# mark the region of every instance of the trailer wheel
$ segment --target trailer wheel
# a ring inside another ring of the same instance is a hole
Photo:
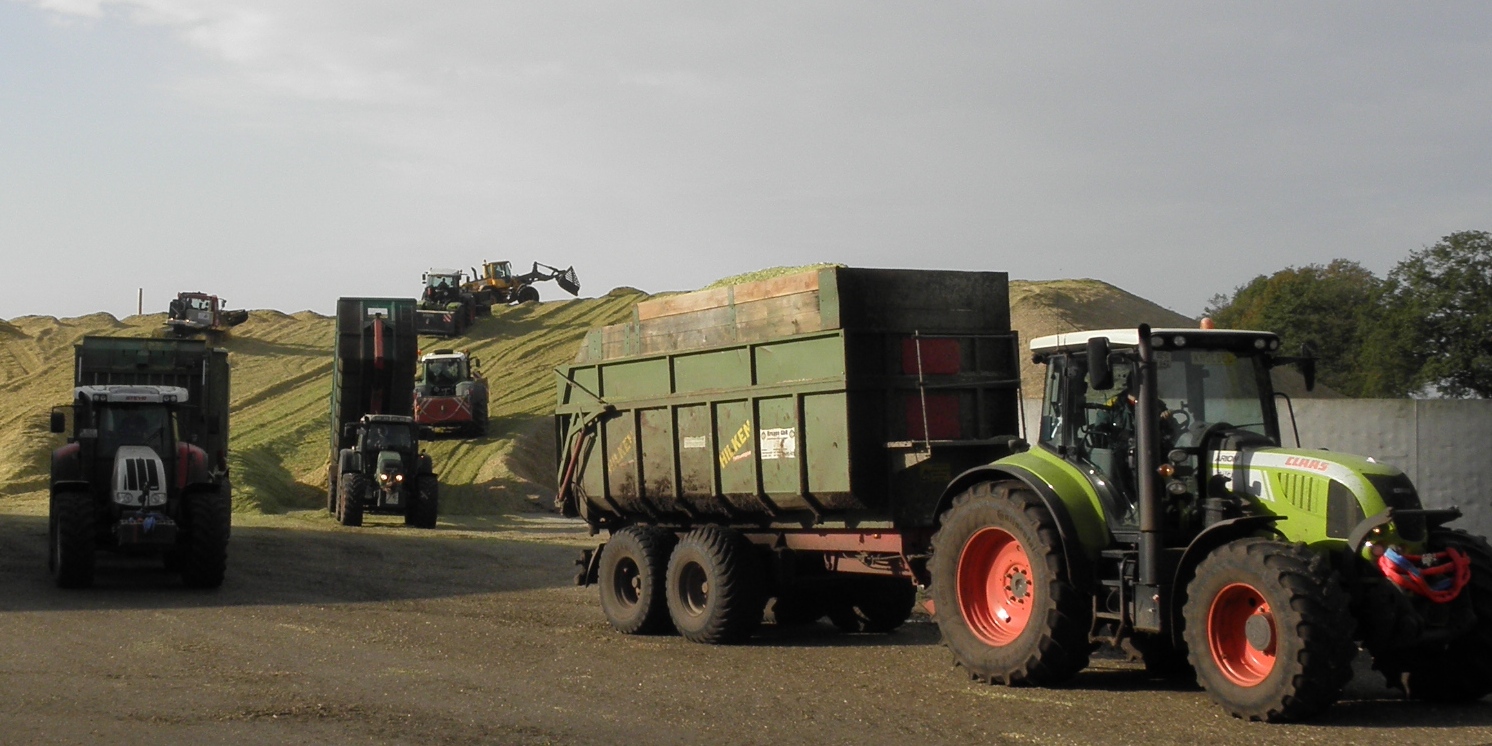
[[[85,492],[59,492],[52,497],[49,524],[49,571],[59,588],[83,588],[92,584],[95,564],[95,529],[94,508],[91,496]]]
[[[1062,683],[1087,666],[1090,652],[1091,601],[1068,579],[1056,520],[1032,490],[1017,481],[978,483],[956,497],[933,538],[930,568],[936,620],[957,665],[963,666],[976,681],[1011,685],[1047,686]]]
[[[598,582],[602,610],[608,621],[616,630],[625,634],[658,634],[672,631],[668,605],[668,595],[665,590],[669,558],[677,539],[672,532],[654,527],[633,525],[625,527],[611,536],[602,551]]]
[[[431,529],[436,527],[438,516],[439,486],[437,477],[423,473],[416,478],[417,493],[413,500],[407,506],[405,518],[406,525],[413,527]]]
[[[1275,722],[1294,720],[1314,715],[1334,703],[1351,675],[1351,664],[1357,650],[1352,637],[1354,623],[1342,582],[1323,557],[1300,545],[1259,538],[1244,538],[1221,546],[1199,564],[1186,589],[1183,635],[1199,682],[1215,700],[1237,718]]]
[[[749,637],[761,623],[765,603],[761,571],[754,547],[740,534],[732,529],[705,525],[690,532],[680,539],[669,559],[665,586],[670,617],[679,633],[690,641],[711,644],[727,644],[741,641]]]
[[[916,602],[916,588],[909,579],[890,577],[855,577],[846,579],[837,597],[831,600],[828,613],[831,622],[842,631],[852,633],[889,633],[898,628],[910,618]]]
[[[185,508],[189,520],[187,542],[181,560],[181,571],[184,584],[192,588],[217,588],[222,584],[226,570],[227,548],[231,531],[231,486],[225,479],[216,491],[196,493],[188,498]]]
[[[368,479],[360,473],[348,473],[341,476],[338,492],[337,519],[341,525],[354,527],[362,525],[363,517],[363,503],[368,487]]]
[[[1475,702],[1492,693],[1492,549],[1485,540],[1462,531],[1440,528],[1431,531],[1428,544],[1436,552],[1452,546],[1467,555],[1471,563],[1471,577],[1460,596],[1448,603],[1461,607],[1455,611],[1470,614],[1475,620],[1465,633],[1448,644],[1392,649],[1369,647],[1374,657],[1374,666],[1384,673],[1390,686],[1402,688],[1410,698],[1432,702],[1459,703]],[[1399,591],[1389,586],[1388,591],[1403,598]]]

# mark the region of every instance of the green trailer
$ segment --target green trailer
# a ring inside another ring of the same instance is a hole
[[[574,363],[558,370],[559,509],[611,534],[610,542],[586,556],[581,581],[601,583],[603,607],[614,626],[633,633],[675,626],[691,639],[719,643],[743,638],[760,620],[768,597],[778,622],[828,617],[848,629],[893,629],[909,616],[914,598],[913,577],[921,571],[945,487],[956,475],[1005,455],[1020,430],[1019,348],[1009,324],[1008,283],[1005,273],[855,269],[836,267],[640,303],[631,322],[590,331]],[[740,565],[740,579],[705,593],[715,571]],[[677,562],[687,578],[668,580],[669,557],[697,559]]]

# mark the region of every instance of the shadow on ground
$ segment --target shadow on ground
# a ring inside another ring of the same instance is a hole
[[[230,543],[228,576],[220,590],[205,591],[185,589],[176,574],[167,573],[158,557],[130,557],[100,552],[94,587],[80,590],[56,589],[46,572],[46,516],[0,514],[0,612],[313,604],[371,603],[501,593],[571,585],[576,550],[569,546],[485,536],[470,529],[421,531],[381,523],[358,529],[235,526]]]

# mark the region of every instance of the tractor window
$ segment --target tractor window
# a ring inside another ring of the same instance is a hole
[[[158,405],[132,406],[120,406],[113,405],[100,408],[97,412],[100,447],[103,453],[113,453],[120,445],[147,446],[164,455],[175,438],[173,421],[166,407]]]
[[[1063,387],[1065,383],[1064,375],[1068,359],[1064,357],[1053,357],[1048,360],[1045,390],[1045,398],[1040,423],[1039,441],[1055,448],[1063,443],[1061,430],[1064,420],[1061,408]]]
[[[1210,350],[1156,351],[1159,405],[1178,430],[1194,428],[1200,424],[1213,424],[1222,422],[1274,438],[1275,423],[1267,415],[1272,402],[1265,400],[1260,384],[1262,362],[1257,356],[1240,356],[1228,351]]]
[[[188,299],[188,306],[195,310],[212,310],[210,301],[207,298],[196,297]]]
[[[393,450],[398,451],[408,451],[413,449],[413,443],[408,426],[371,425],[364,432],[362,444],[364,450],[371,451]]]
[[[1088,388],[1085,381],[1079,383],[1082,393],[1079,403],[1080,410],[1074,412],[1076,431],[1074,441],[1074,454],[1110,481],[1118,495],[1128,495],[1131,489],[1136,428],[1135,415],[1139,382],[1134,375],[1134,363],[1129,360],[1116,360],[1112,363],[1113,385],[1105,390]]]

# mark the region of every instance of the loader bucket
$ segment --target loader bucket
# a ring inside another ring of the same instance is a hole
[[[580,283],[572,265],[558,274],[555,279],[556,283],[563,289],[572,295],[578,295],[580,288]]]

